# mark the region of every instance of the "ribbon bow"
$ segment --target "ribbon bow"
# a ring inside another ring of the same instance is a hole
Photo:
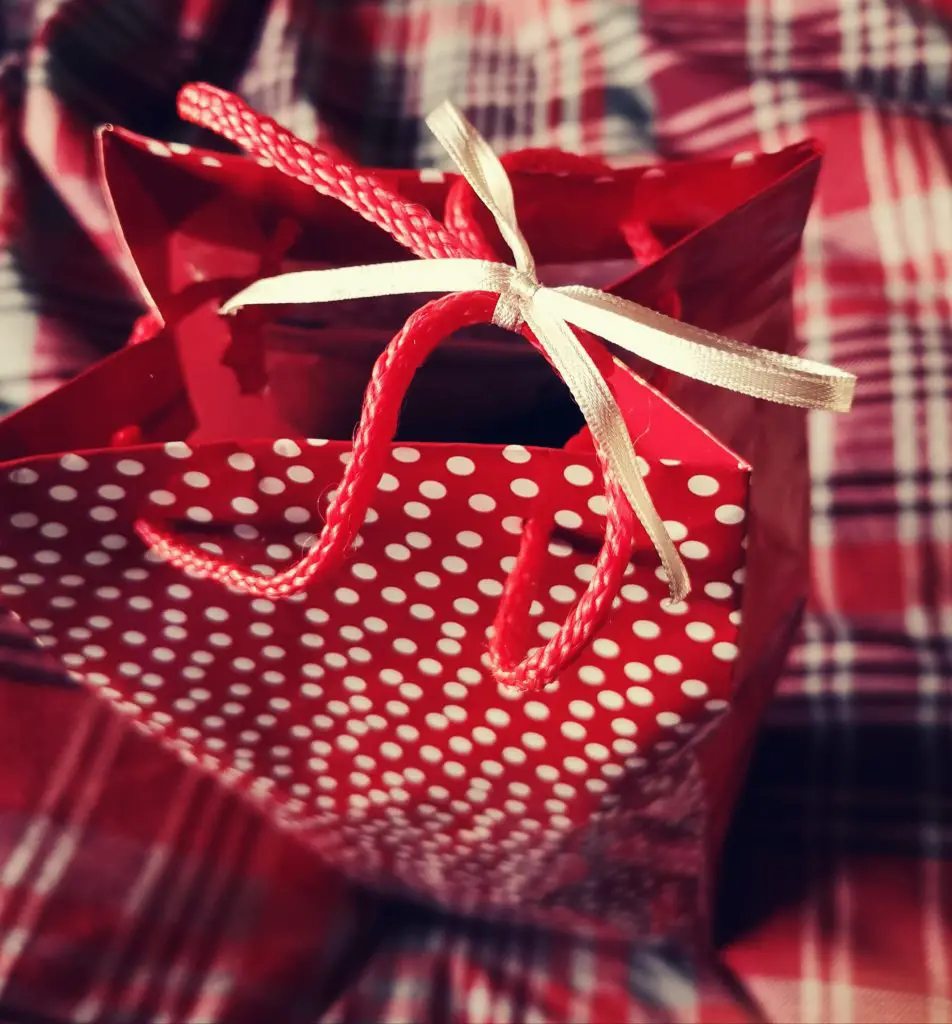
[[[673,601],[681,601],[691,590],[687,572],[645,485],[622,412],[588,352],[568,325],[582,328],[664,368],[747,395],[805,408],[845,411],[850,407],[856,377],[839,369],[802,358],[770,352],[716,335],[599,290],[580,286],[549,288],[540,283],[531,251],[517,222],[512,186],[505,169],[487,142],[451,103],[445,101],[426,122],[494,218],[516,264],[461,258],[415,260],[326,270],[295,272],[257,281],[225,303],[220,312],[230,314],[244,306],[334,301],[399,294],[481,291],[499,295],[492,322],[513,331],[527,325],[573,395],[610,472],[623,491],[658,552],[668,579]]]

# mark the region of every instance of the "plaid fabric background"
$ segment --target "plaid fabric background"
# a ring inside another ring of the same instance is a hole
[[[170,141],[199,141],[174,115],[174,94],[182,82],[196,77],[229,86],[306,138],[327,138],[369,165],[428,165],[442,160],[419,119],[445,97],[453,98],[499,150],[543,144],[625,160],[774,148],[811,134],[828,149],[818,202],[807,232],[798,285],[798,323],[810,355],[854,370],[862,378],[853,414],[812,419],[815,586],[812,606],[762,743],[726,862],[721,935],[728,972],[663,949],[595,947],[581,939],[502,931],[374,903],[321,876],[309,859],[205,780],[187,774],[59,682],[9,623],[1,627],[0,737],[0,1017],[36,1021],[268,1020],[503,1021],[607,1020],[952,1021],[952,872],[950,868],[952,597],[952,5],[945,0],[143,0],[6,0],[0,88],[0,404],[25,403],[124,341],[138,307],[110,233],[94,172],[91,128],[106,120]]]

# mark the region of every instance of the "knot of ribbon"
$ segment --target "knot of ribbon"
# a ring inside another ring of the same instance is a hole
[[[230,314],[245,306],[326,302],[401,294],[465,292],[488,292],[498,295],[492,322],[515,332],[525,323],[573,395],[610,474],[622,490],[659,554],[674,602],[682,600],[691,590],[686,568],[646,488],[624,416],[591,356],[569,325],[574,325],[661,367],[750,396],[804,408],[844,411],[850,408],[856,377],[835,367],[737,342],[673,319],[641,305],[592,288],[577,286],[549,288],[538,281],[535,261],[517,220],[512,186],[504,167],[487,142],[451,103],[445,102],[426,120],[429,127],[494,218],[516,265],[468,258],[424,259],[324,270],[295,272],[258,280],[226,302],[220,312]]]

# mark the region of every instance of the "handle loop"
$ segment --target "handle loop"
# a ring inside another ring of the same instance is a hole
[[[179,540],[170,532],[144,519],[134,525],[141,538],[166,562],[198,578],[209,579],[252,597],[285,598],[335,574],[344,562],[362,524],[387,461],[405,394],[418,368],[444,338],[461,328],[489,321],[498,297],[487,293],[467,293],[437,298],[415,312],[377,360],[365,395],[351,455],[336,494],[327,509],[325,525],[315,545],[303,557],[281,573],[267,577]],[[529,602],[526,598],[539,574],[532,563],[540,531],[550,528],[543,517],[531,517],[513,570],[505,584],[489,646],[489,668],[498,682],[525,690],[538,690],[552,682],[590,641],[610,607],[635,546],[635,521],[627,502],[601,461],[609,504],[604,542],[591,580],[561,628],[547,643],[524,656],[516,653],[517,640],[524,635]]]

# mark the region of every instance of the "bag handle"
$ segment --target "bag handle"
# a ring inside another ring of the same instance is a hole
[[[455,237],[422,206],[405,200],[367,173],[299,139],[271,118],[252,110],[227,90],[205,83],[183,85],[178,97],[178,111],[182,118],[207,129],[231,141],[253,156],[274,166],[278,171],[314,188],[318,193],[338,200],[366,220],[389,233],[396,241],[422,259],[458,258],[472,255],[461,241]]]
[[[404,397],[415,372],[435,348],[454,331],[491,320],[496,298],[484,293],[462,293],[433,300],[412,315],[376,361],[365,396],[350,460],[327,512],[324,527],[315,545],[291,567],[269,578],[189,544],[145,519],[134,524],[139,535],[163,560],[197,578],[209,579],[247,595],[270,598],[288,597],[332,576],[342,565],[364,520],[388,458]],[[498,682],[532,692],[550,684],[584,648],[610,608],[635,545],[635,520],[625,497],[608,472],[601,456],[608,506],[605,536],[592,578],[560,629],[546,644],[523,655],[515,653],[527,630],[529,607],[538,572],[540,553],[544,554],[550,526],[547,517],[533,517],[527,523],[515,565],[505,583],[489,644],[490,671]]]
[[[587,329],[664,367],[746,394],[800,407],[846,410],[851,402],[856,378],[836,368],[747,346],[673,320],[641,306],[589,288],[546,289],[537,279],[534,259],[516,219],[512,189],[505,170],[484,139],[451,104],[444,104],[427,121],[496,222],[515,259],[515,266],[459,256],[460,246],[424,209],[405,202],[370,177],[313,150],[271,121],[254,114],[236,97],[209,86],[186,86],[180,98],[184,115],[215,130],[325,194],[332,195],[427,259],[382,265],[296,273],[260,280],[226,303],[223,313],[249,306],[440,291],[459,293],[444,300],[434,300],[411,318],[378,360],[365,400],[360,429],[371,435],[378,403],[390,419],[386,441],[393,438],[400,404],[386,406],[384,383],[392,356],[417,348],[399,392],[402,397],[417,366],[450,330],[489,318],[487,300],[495,297],[491,322],[519,332],[544,352],[572,393],[589,426],[603,470],[612,515],[599,561],[599,572],[557,636],[511,669],[508,648],[495,644],[491,664],[498,679],[528,689],[546,685],[589,637],[610,605],[613,589],[594,600],[598,587],[618,586],[626,559],[607,564],[618,536],[631,556],[635,515],[647,532],[660,556],[675,602],[690,590],[685,566],[645,486],[624,417],[597,363],[608,359],[607,351],[584,333]],[[338,511],[351,514],[324,531],[327,541],[303,560],[298,575],[293,568],[278,578],[248,577],[247,571],[179,546],[145,523],[141,534],[177,563],[254,594],[276,586],[299,589],[317,572],[316,550],[328,557],[320,567],[340,565],[355,534],[351,491],[369,495],[368,475],[358,476],[355,457],[345,473],[346,500]],[[362,455],[381,472],[386,445],[368,445]],[[448,312],[448,321],[427,334],[428,320],[441,321],[440,312]],[[509,615],[516,607],[515,598],[500,606]],[[479,309],[478,320],[466,320],[466,309]],[[505,614],[500,624],[511,646]],[[519,552],[528,559],[532,544]]]

